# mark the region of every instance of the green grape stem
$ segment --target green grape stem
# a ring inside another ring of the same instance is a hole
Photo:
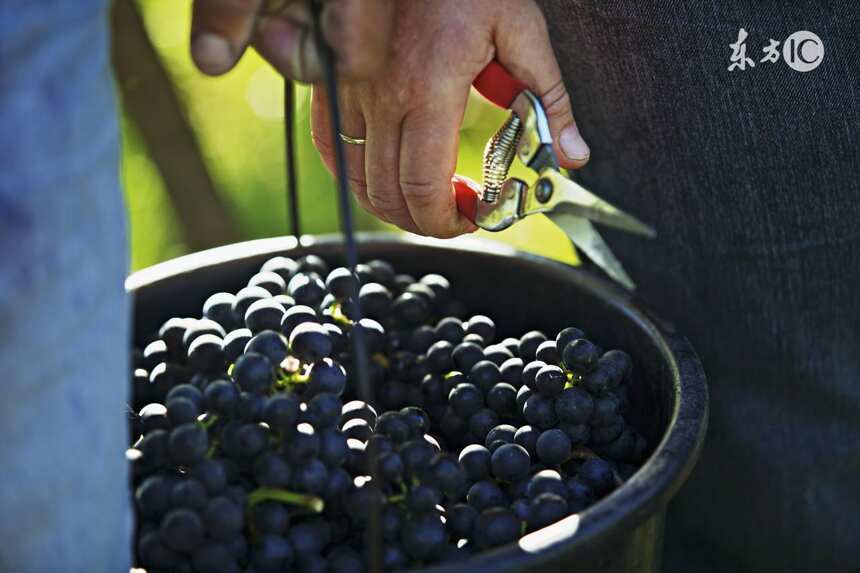
[[[282,489],[275,488],[261,487],[251,492],[248,498],[250,508],[264,501],[274,501],[303,508],[311,511],[315,513],[321,513],[324,508],[324,501],[318,497]]]

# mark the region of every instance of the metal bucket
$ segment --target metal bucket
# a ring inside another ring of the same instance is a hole
[[[427,568],[434,573],[461,571],[496,573],[520,571],[559,572],[656,572],[660,570],[664,522],[667,504],[682,486],[699,457],[707,428],[707,387],[701,363],[689,342],[669,325],[648,312],[635,297],[581,268],[574,268],[542,257],[521,253],[501,244],[473,239],[439,241],[384,234],[361,235],[360,253],[361,259],[381,258],[391,262],[399,271],[415,275],[437,271],[451,280],[453,296],[465,303],[470,312],[492,316],[501,336],[520,335],[533,328],[552,333],[572,324],[582,328],[597,342],[627,351],[633,357],[637,385],[631,388],[630,421],[647,437],[654,450],[644,466],[619,488],[586,510],[522,538],[518,543],[484,553],[465,563]],[[182,257],[136,272],[125,284],[134,297],[134,338],[141,345],[171,316],[197,316],[207,296],[219,290],[237,291],[270,256],[315,253],[332,262],[342,262],[342,245],[336,236],[297,239],[290,237],[260,240],[230,245]]]

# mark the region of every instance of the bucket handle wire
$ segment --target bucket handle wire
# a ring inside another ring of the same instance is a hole
[[[341,119],[337,94],[337,82],[334,55],[323,36],[321,22],[322,6],[320,0],[310,0],[313,30],[324,71],[324,84],[326,89],[331,119],[331,137],[334,151],[335,175],[338,191],[339,215],[347,267],[355,274],[358,261],[358,253],[343,143],[339,135],[341,131]],[[300,242],[300,217],[297,184],[294,132],[295,116],[295,89],[292,81],[285,78],[284,90],[285,120],[285,141],[286,147],[288,215],[290,229]],[[358,393],[364,402],[373,403],[373,394],[368,375],[368,359],[364,334],[361,328],[352,327],[351,337]],[[382,549],[380,523],[381,509],[378,504],[372,504],[367,526],[366,546],[367,570],[371,573],[380,573],[382,569]],[[352,304],[353,322],[357,325],[363,316],[359,298],[359,281],[353,281]],[[378,487],[379,481],[376,456],[371,451],[370,460],[371,487]]]

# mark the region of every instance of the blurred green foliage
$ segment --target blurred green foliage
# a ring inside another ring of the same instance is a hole
[[[282,235],[286,228],[283,105],[283,79],[251,49],[233,71],[223,77],[209,78],[195,70],[188,51],[191,9],[190,0],[145,0],[138,2],[149,35],[184,104],[189,121],[198,138],[204,160],[220,194],[235,218],[241,238],[246,239]],[[130,218],[132,269],[138,269],[188,252],[163,183],[131,121],[123,121],[123,153],[122,176]],[[338,231],[335,186],[311,143],[308,111],[310,88],[303,85],[298,91],[296,135],[302,230],[314,234]],[[482,151],[485,143],[506,116],[506,111],[496,109],[473,94],[463,122],[457,172],[480,181]],[[532,217],[501,233],[479,233],[523,249],[573,263],[577,258],[565,236],[542,217]],[[393,229],[358,209],[357,227],[362,230]]]

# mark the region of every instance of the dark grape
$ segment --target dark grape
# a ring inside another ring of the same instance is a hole
[[[517,429],[514,435],[513,442],[525,448],[531,457],[537,458],[537,453],[536,446],[540,431],[529,425],[525,425]]]
[[[268,358],[273,366],[282,364],[281,363],[288,354],[288,349],[286,340],[281,334],[275,331],[268,330],[259,333],[252,337],[246,346],[245,353],[254,353],[261,354]]]
[[[550,429],[541,433],[537,440],[536,447],[538,457],[543,463],[551,465],[558,465],[566,461],[570,455],[572,448],[571,440],[561,429]]]
[[[358,277],[345,267],[339,267],[332,270],[328,275],[326,279],[326,286],[331,293],[339,300],[344,300],[353,296],[353,294],[358,287]]]
[[[174,508],[183,508],[190,509],[194,511],[201,511],[205,508],[208,501],[208,495],[206,489],[201,481],[193,478],[186,478],[178,481],[172,488],[170,494],[170,505]]]
[[[292,331],[289,338],[289,346],[292,353],[294,355],[302,361],[313,363],[328,357],[331,353],[333,349],[333,344],[328,332],[322,325],[311,322],[305,322],[295,327]]]
[[[166,570],[172,569],[179,561],[180,558],[178,554],[163,543],[161,536],[158,531],[152,531],[142,534],[137,545],[137,551],[141,564],[153,568],[162,568]]]
[[[209,501],[205,510],[204,518],[207,534],[214,539],[225,541],[230,539],[239,533],[244,523],[244,516],[242,510],[238,507],[230,500],[225,497],[215,497]]]
[[[306,492],[312,494],[320,494],[325,490],[328,478],[328,470],[324,463],[316,458],[311,458],[294,470],[293,475],[292,487],[296,488],[300,491]]]
[[[542,493],[534,498],[531,502],[528,515],[528,526],[530,530],[534,530],[539,529],[556,522],[565,517],[568,513],[568,503],[566,499],[552,493]]]
[[[597,458],[585,460],[580,467],[577,474],[577,478],[583,483],[589,486],[595,492],[599,494],[603,494],[611,490],[614,486],[614,478],[611,465],[607,461]]]
[[[474,365],[468,373],[468,377],[470,382],[480,388],[483,392],[487,392],[494,385],[500,381],[501,377],[501,373],[497,364],[488,360],[482,360]]]
[[[311,307],[317,306],[321,301],[325,293],[325,285],[317,274],[313,272],[301,272],[294,275],[288,283],[286,293],[294,299],[298,305],[303,305]]]
[[[594,396],[598,396],[603,394],[609,389],[612,384],[612,378],[609,372],[603,368],[598,368],[593,371],[582,376],[582,387]]]
[[[232,374],[233,379],[238,386],[244,391],[256,394],[263,394],[269,390],[274,382],[275,375],[272,361],[265,355],[249,351],[244,354],[236,361]]]
[[[449,507],[446,512],[446,527],[451,535],[455,539],[465,539],[471,537],[474,525],[478,512],[475,508],[467,504],[459,503]]]
[[[435,328],[435,332],[437,339],[445,341],[453,345],[459,344],[462,340],[466,333],[465,327],[460,319],[453,317],[445,317],[438,322]]]
[[[568,487],[557,470],[543,470],[532,476],[528,483],[526,492],[529,499],[533,499],[542,494],[550,493],[564,498],[568,498]]]
[[[496,345],[491,345],[484,348],[485,359],[495,364],[500,368],[507,360],[515,358],[508,348],[500,344]],[[501,376],[501,371],[499,375]]]
[[[298,398],[294,394],[288,393],[276,393],[268,398],[264,407],[262,419],[274,430],[280,432],[286,431],[294,427],[299,417],[300,406]]]
[[[484,406],[484,396],[481,390],[473,384],[467,383],[457,384],[448,397],[450,406],[457,415],[464,419],[468,418],[473,414],[479,411]]]
[[[567,381],[566,375],[562,369],[557,366],[551,365],[547,365],[540,369],[535,376],[535,381],[534,385],[536,390],[544,396],[553,397],[558,395],[562,392]]]
[[[427,513],[433,510],[442,500],[441,492],[436,488],[429,485],[420,484],[411,488],[408,493],[406,499],[406,505],[410,512],[417,513]]]
[[[159,475],[148,476],[135,491],[135,501],[138,509],[145,518],[158,519],[167,511],[170,506],[170,500],[172,485],[171,481],[165,476]]]
[[[557,422],[557,417],[555,413],[553,400],[541,394],[532,394],[525,402],[523,408],[523,416],[528,423],[541,429],[547,429],[553,427]]]
[[[565,422],[572,424],[582,424],[587,422],[591,419],[594,408],[594,402],[590,394],[577,387],[566,388],[556,399],[554,407],[559,420]]]
[[[522,382],[522,374],[524,367],[524,363],[521,357],[512,357],[501,364],[500,369],[501,380],[506,383],[516,388],[520,386]]]
[[[291,565],[294,559],[294,552],[291,544],[285,539],[279,535],[270,534],[262,536],[254,550],[253,566],[261,573],[278,573]]]
[[[429,314],[429,304],[425,298],[417,294],[409,292],[404,292],[395,298],[391,307],[393,313],[395,317],[404,324],[410,326],[422,324]]]
[[[529,362],[534,360],[538,348],[543,342],[547,341],[546,335],[539,331],[530,331],[521,337],[518,346],[518,356],[525,362]]]
[[[567,327],[558,333],[555,340],[559,354],[563,352],[567,345],[577,339],[585,339],[585,334],[581,329],[574,327]]]
[[[361,286],[359,295],[359,299],[362,309],[366,316],[376,319],[386,318],[392,304],[392,294],[386,287],[379,283],[371,282]]]
[[[520,533],[520,523],[516,516],[511,510],[498,507],[493,507],[484,511],[477,517],[474,527],[473,538],[479,547],[488,548],[499,546],[512,542],[518,538]]]
[[[478,444],[472,444],[467,446],[460,452],[458,460],[463,467],[469,480],[473,482],[484,479],[490,475],[491,461],[491,455],[488,449]]]
[[[251,277],[248,283],[248,286],[258,286],[264,288],[273,296],[283,294],[286,287],[286,283],[283,277],[276,273],[271,271],[262,271]]]
[[[148,344],[143,351],[143,364],[146,369],[151,370],[160,363],[168,361],[170,357],[168,351],[166,343],[162,340],[158,339]]]
[[[486,400],[487,406],[503,418],[513,418],[517,416],[517,402],[516,404],[517,392],[513,385],[501,382],[492,386],[486,395]]]
[[[482,315],[478,315],[471,317],[467,323],[466,334],[478,334],[484,341],[487,344],[491,343],[495,337],[495,323],[489,317]]]
[[[174,428],[170,433],[168,441],[168,446],[170,458],[178,465],[191,466],[198,462],[203,460],[209,447],[209,443],[207,434],[205,430],[195,423],[187,423]]]
[[[538,346],[535,355],[535,359],[545,362],[547,364],[556,365],[562,363],[561,355],[557,349],[556,344],[552,341],[545,341]]]
[[[495,450],[492,455],[491,460],[492,473],[498,479],[507,482],[514,482],[523,479],[528,475],[531,461],[529,454],[526,449],[517,444],[511,443],[506,443]]]
[[[248,343],[252,337],[252,332],[246,328],[242,328],[230,331],[223,340],[222,346],[226,363],[234,363],[243,352]]]
[[[439,554],[444,548],[448,539],[445,527],[439,518],[432,514],[428,514],[409,518],[403,528],[400,539],[403,548],[408,555],[414,559],[422,561],[427,560]]]
[[[287,309],[283,316],[280,327],[280,332],[285,336],[289,337],[294,329],[299,325],[308,322],[318,322],[318,317],[313,308],[305,305],[296,305]]]
[[[288,281],[298,268],[298,264],[291,258],[281,256],[277,256],[267,260],[261,267],[261,272],[267,271],[278,273],[284,281]]]
[[[226,486],[228,482],[228,474],[223,462],[216,459],[210,459],[203,461],[192,468],[191,475],[201,483],[205,488],[208,494],[212,495],[221,492]]]
[[[232,308],[234,319],[240,326],[244,325],[244,318],[249,307],[256,301],[270,298],[272,293],[260,286],[247,286],[239,291],[236,295],[232,304]]]
[[[507,499],[503,492],[495,482],[490,480],[485,479],[474,483],[469,489],[467,495],[467,502],[479,511],[492,507],[501,507],[507,505]]]
[[[565,366],[570,370],[582,374],[586,374],[592,371],[596,366],[600,356],[599,349],[591,342],[584,338],[580,338],[572,341],[565,346],[563,352],[563,359]]]
[[[206,542],[194,552],[192,558],[194,567],[196,571],[206,571],[212,573],[239,573],[240,569],[236,560],[227,546],[220,543],[210,542]]]
[[[202,520],[196,512],[189,509],[181,508],[172,510],[166,514],[161,522],[159,530],[162,543],[171,549],[185,553],[191,553],[202,543],[204,536],[204,526]]]
[[[279,330],[285,313],[285,309],[283,305],[273,299],[259,299],[250,305],[245,313],[244,320],[246,326],[252,333],[257,333],[267,330]]]
[[[499,421],[499,417],[493,410],[486,408],[482,408],[472,415],[469,419],[469,429],[473,437],[477,440],[483,442],[491,429],[498,425]]]
[[[292,473],[291,467],[287,460],[273,452],[265,452],[255,459],[253,467],[253,471],[255,479],[262,487],[285,488],[289,485]]]

